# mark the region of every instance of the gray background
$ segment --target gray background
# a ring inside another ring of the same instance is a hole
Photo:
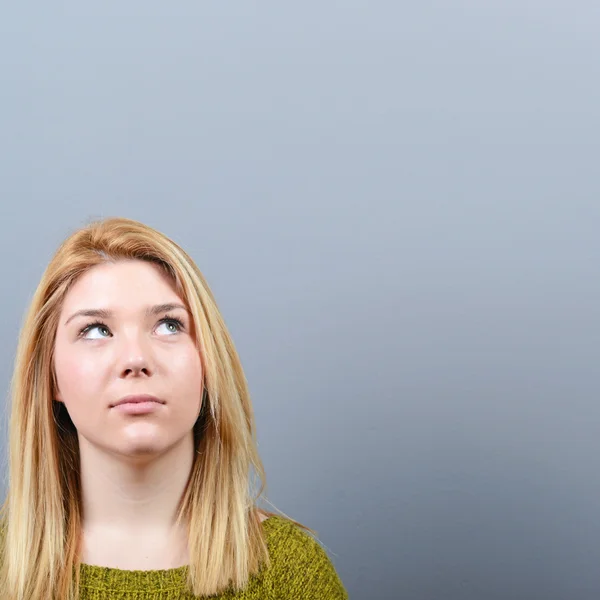
[[[92,5],[4,3],[0,25],[0,169],[3,343],[0,352],[0,383],[7,388],[21,316],[51,254],[65,236],[92,217],[118,215],[139,219],[169,234],[192,254],[212,287],[243,359],[255,405],[270,500],[281,510],[317,530],[353,599],[586,599],[600,595],[600,505],[598,376],[599,314],[599,226],[600,8],[599,2],[477,1],[255,3],[105,2]]]

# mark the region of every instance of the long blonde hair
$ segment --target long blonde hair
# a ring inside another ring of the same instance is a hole
[[[129,259],[151,261],[166,272],[191,313],[204,375],[203,406],[194,428],[195,452],[191,474],[179,506],[178,517],[187,523],[189,558],[188,581],[191,593],[199,596],[220,593],[232,585],[237,591],[246,585],[250,576],[271,563],[255,503],[267,488],[264,468],[257,449],[254,416],[246,380],[240,360],[208,284],[190,256],[167,236],[137,221],[123,218],[110,218],[91,223],[73,233],[60,246],[45,271],[33,297],[20,334],[11,386],[11,413],[9,423],[9,475],[7,497],[1,509],[2,538],[0,580],[2,600],[59,600],[78,598],[81,533],[82,528],[78,444],[76,431],[62,403],[53,401],[56,385],[53,362],[54,342],[61,307],[68,290],[83,273],[102,262]],[[260,489],[252,487],[258,477]]]

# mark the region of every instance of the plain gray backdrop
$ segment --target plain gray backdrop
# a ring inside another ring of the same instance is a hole
[[[270,500],[287,514],[317,530],[352,598],[441,600],[590,599],[600,595],[600,410],[598,403],[600,208],[600,3],[555,1],[285,2],[202,3],[188,2],[4,3],[0,23],[0,156],[2,324],[0,383],[7,390],[21,318],[46,265],[62,239],[92,218],[119,215],[141,220],[172,237],[191,253],[211,286],[240,353],[252,393]]]

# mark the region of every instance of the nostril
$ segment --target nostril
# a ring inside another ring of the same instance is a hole
[[[149,372],[148,369],[144,368],[140,369],[134,369],[128,368],[123,372],[124,376],[131,376],[129,375],[136,376],[142,374],[148,376],[149,376]]]

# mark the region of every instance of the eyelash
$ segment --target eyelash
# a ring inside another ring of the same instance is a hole
[[[87,324],[79,331],[78,337],[83,337],[87,332],[95,327],[103,327],[109,330],[109,327],[103,321],[97,320]],[[182,321],[177,318],[168,315],[158,321],[158,325],[166,322],[169,323],[175,323],[178,327],[180,331],[184,330],[184,325]]]

